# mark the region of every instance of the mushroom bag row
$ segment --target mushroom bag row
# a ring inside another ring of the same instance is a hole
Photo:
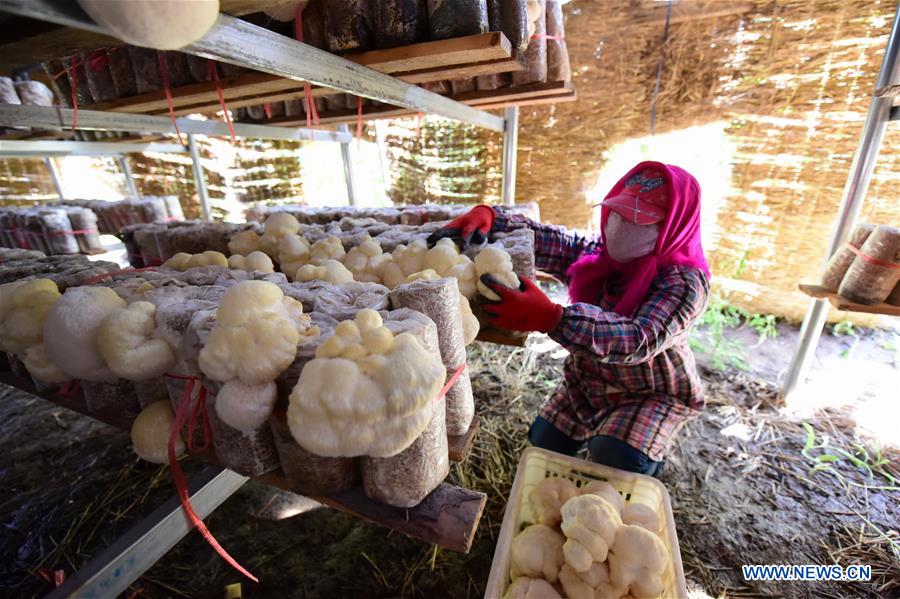
[[[391,457],[409,447],[427,427],[434,413],[432,404],[442,388],[447,373],[437,354],[427,352],[415,337],[405,333],[395,336],[384,324],[380,315],[375,310],[361,310],[353,321],[340,322],[333,335],[317,348],[314,359],[304,367],[290,397],[287,418],[292,435],[300,446],[315,454],[328,457],[352,457],[356,456]]]

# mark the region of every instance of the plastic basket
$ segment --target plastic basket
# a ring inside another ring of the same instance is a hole
[[[520,460],[505,512],[485,593],[485,599],[501,599],[510,582],[509,577],[511,546],[513,538],[524,526],[535,521],[527,499],[535,485],[546,477],[562,477],[571,480],[576,486],[581,487],[595,480],[606,481],[616,488],[628,503],[639,502],[653,508],[661,516],[660,536],[670,551],[671,559],[663,576],[665,589],[661,597],[667,599],[687,599],[687,594],[681,556],[668,492],[663,484],[649,476],[628,472],[585,461],[538,448],[525,449]]]

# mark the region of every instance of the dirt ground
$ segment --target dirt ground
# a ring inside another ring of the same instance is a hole
[[[854,331],[852,335],[827,335],[821,344],[814,375],[822,379],[860,369],[855,360],[875,368],[874,388],[857,375],[856,390],[824,410],[779,406],[775,381],[788,362],[797,329],[781,325],[778,336],[759,345],[749,329],[728,330],[728,357],[743,350],[741,370],[701,350],[699,360],[708,388],[708,410],[682,432],[661,477],[670,490],[690,597],[900,597],[900,462],[898,448],[885,445],[853,420],[869,402],[879,402],[898,378],[896,333]],[[483,426],[471,455],[450,474],[457,483],[486,492],[490,498],[471,552],[467,556],[432,547],[328,509],[311,509],[307,501],[250,482],[207,519],[210,528],[226,549],[260,578],[260,584],[242,583],[244,597],[455,597],[480,597],[484,591],[508,491],[529,422],[560,377],[563,353],[545,339],[531,338],[528,348],[516,349],[476,343],[470,351],[470,367]],[[127,434],[11,388],[0,386],[0,511],[0,597],[37,597],[51,590],[54,570],[70,574],[174,492],[166,469],[139,462],[131,453]],[[193,532],[140,579],[125,597],[221,597],[225,586],[242,580]],[[870,583],[747,583],[739,566],[756,563],[871,564],[874,578]],[[897,430],[896,385],[891,411],[880,414]],[[188,459],[185,470],[195,473],[203,466]],[[715,345],[701,335],[698,349]]]

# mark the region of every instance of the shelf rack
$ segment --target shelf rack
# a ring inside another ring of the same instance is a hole
[[[399,63],[389,67],[401,76],[394,77],[348,59],[339,57],[222,13],[205,37],[181,50],[187,53],[253,69],[256,83],[285,79],[317,85],[317,94],[327,94],[326,88],[378,101],[407,112],[435,114],[504,133],[502,198],[506,204],[514,204],[517,107],[510,104],[502,117],[428,91],[413,84],[449,72],[418,72]],[[335,496],[316,498],[322,503],[451,550],[468,552],[486,502],[486,495],[444,483],[419,505],[407,511],[370,501],[358,488]],[[176,501],[169,501],[89,563],[53,593],[53,597],[114,595],[123,591],[190,530]],[[98,47],[118,43],[84,13],[77,3],[66,0],[0,0],[0,11],[63,26],[49,43],[40,43],[41,36],[23,36],[22,51],[5,52],[16,45],[4,43],[3,64],[12,59],[27,63],[63,54],[66,44],[86,32]],[[132,106],[129,113],[124,106],[78,110],[78,129],[170,134],[176,132],[171,120]],[[341,143],[350,204],[355,204],[353,167],[348,145],[352,138],[345,124],[337,132],[280,126],[234,123],[234,134],[241,137],[323,141]],[[201,518],[207,516],[249,479],[214,465],[191,485],[191,498]],[[74,110],[28,106],[0,106],[0,126],[34,127],[66,132],[73,129]],[[178,129],[186,135],[204,215],[208,220],[205,181],[193,135],[228,136],[227,125],[215,120],[198,120],[177,118]],[[70,152],[113,151],[104,141],[104,146],[45,145],[76,142],[46,142],[42,140],[0,141],[0,152],[50,156],[55,151]],[[85,414],[85,407],[51,393],[41,393],[3,372],[0,380]],[[466,435],[449,439],[452,457],[462,460],[472,444],[479,425],[477,419]],[[236,14],[260,9],[260,1],[222,0],[222,8]],[[277,472],[258,478],[262,482],[287,489],[287,481]],[[519,67],[509,62],[510,55],[485,55],[481,63],[505,61],[509,71]],[[482,39],[477,42],[504,50],[502,35]],[[117,156],[134,149],[135,145],[118,145]],[[374,66],[372,54],[357,58]],[[499,73],[497,63],[482,67]],[[101,419],[128,430],[110,417]],[[196,109],[189,102],[184,111]],[[130,170],[123,164],[126,179]],[[203,456],[215,465],[214,457]]]
[[[846,242],[858,219],[863,205],[885,131],[889,122],[897,117],[893,104],[894,100],[892,90],[900,87],[900,4],[898,4],[882,63],[874,88],[867,115],[849,172],[837,218],[832,231],[825,257],[825,262]],[[830,302],[828,298],[812,296],[801,327],[798,343],[782,385],[781,394],[783,398],[788,398],[802,387],[827,318]]]
[[[838,310],[890,316],[900,316],[900,306],[896,306],[885,303],[874,304],[870,305],[857,303],[849,300],[819,285],[809,284],[799,284],[800,291],[812,298],[826,300]]]

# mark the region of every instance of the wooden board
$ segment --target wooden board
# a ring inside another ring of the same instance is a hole
[[[826,299],[838,310],[890,316],[900,316],[900,306],[895,306],[884,303],[869,305],[856,303],[846,299],[818,285],[808,284],[800,284],[799,289],[808,296],[819,299]]]
[[[105,35],[21,17],[14,17],[0,24],[0,70],[4,75],[9,70],[71,55],[77,52],[87,52],[106,47],[121,45],[121,40]],[[284,4],[284,0],[220,0],[220,12],[236,16],[262,11],[267,8]]]
[[[527,339],[527,334],[516,335],[488,326],[482,326],[475,340],[504,345],[508,345],[518,347],[524,347]]]
[[[475,438],[480,427],[480,418],[476,415],[473,419],[469,429],[464,435],[448,435],[449,457],[451,461],[461,462],[467,456],[473,445]]]
[[[470,550],[487,498],[484,493],[469,490],[446,483],[442,483],[418,505],[410,509],[398,508],[374,501],[366,497],[360,486],[341,493],[327,496],[314,496],[310,498],[333,508],[402,533],[410,537],[451,550],[466,553]],[[22,390],[61,406],[103,422],[120,430],[129,431],[131,427],[131,420],[118,414],[89,412],[82,397],[64,398],[54,391],[38,392],[29,381],[25,381],[7,371],[0,373],[0,382]],[[291,485],[282,472],[278,470],[253,478],[257,481],[291,491]],[[213,464],[221,466],[212,450],[191,455]]]
[[[488,91],[473,92],[450,97],[463,103],[483,110],[513,106],[524,106],[574,101],[577,95],[569,82],[553,82],[520,86]],[[392,106],[380,106],[376,107],[364,107],[363,121],[390,118],[401,118],[415,116],[415,112]],[[344,110],[319,114],[319,125],[355,123],[358,117],[356,110]],[[265,124],[293,127],[306,125],[306,116],[276,117]],[[470,96],[466,100],[463,96]]]
[[[420,83],[513,71],[522,68],[512,50],[509,40],[499,31],[445,40],[425,42],[396,48],[344,55],[343,58],[383,73],[393,75],[409,83]],[[265,73],[251,72],[221,80],[223,95],[230,109],[303,97],[303,86],[296,81]],[[173,108],[176,115],[216,112],[221,109],[214,82],[204,82],[185,85],[171,90]],[[89,109],[146,114],[167,114],[169,107],[163,90],[90,105]],[[331,88],[313,87],[313,96],[318,97],[342,93]]]

